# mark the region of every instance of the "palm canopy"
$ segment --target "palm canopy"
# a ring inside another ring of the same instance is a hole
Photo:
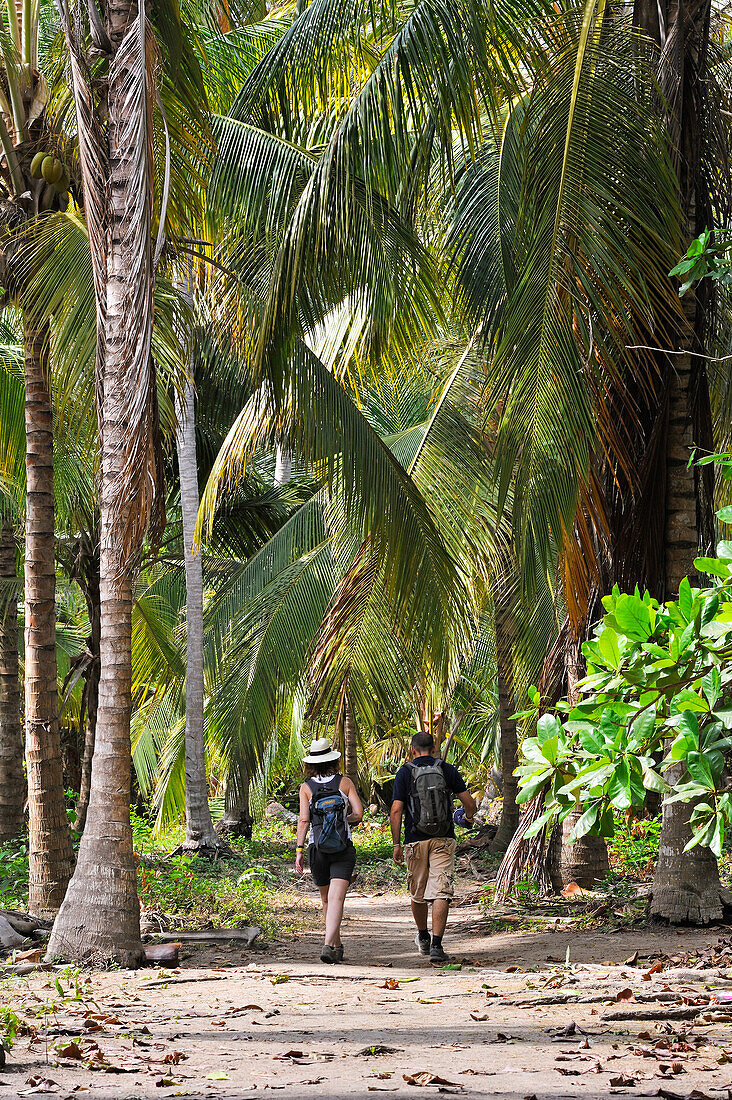
[[[367,293],[363,354],[411,344],[440,325],[446,303],[425,299],[409,328],[394,306],[405,301],[398,259],[404,255],[428,288],[445,279],[440,259],[453,263],[455,306],[475,318],[487,363],[485,422],[495,434],[494,467],[502,499],[514,492],[513,530],[523,575],[548,567],[572,529],[578,503],[589,487],[592,456],[599,451],[627,468],[635,409],[628,379],[640,375],[647,390],[654,388],[654,366],[626,350],[679,318],[668,271],[678,246],[678,204],[675,180],[659,120],[649,59],[641,39],[602,2],[591,0],[560,12],[522,5],[520,19],[511,5],[418,4],[371,42],[372,69],[346,102],[328,82],[332,138],[321,152],[298,152],[289,141],[300,132],[284,102],[294,87],[308,108],[326,115],[318,59],[337,41],[354,48],[353,7],[310,5],[254,70],[232,108],[242,125],[226,124],[226,154],[247,148],[252,169],[244,177],[233,154],[221,157],[214,175],[247,218],[267,258],[264,308],[258,316],[254,363],[271,388],[272,400],[302,407],[312,381],[297,346],[333,310],[334,301]],[[439,58],[449,79],[434,79]],[[399,245],[398,252],[381,246],[385,237]],[[458,42],[452,31],[458,20],[464,33]]]

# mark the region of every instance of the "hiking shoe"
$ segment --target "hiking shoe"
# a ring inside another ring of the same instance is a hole
[[[450,959],[441,945],[431,945],[429,948],[429,954],[431,964],[444,963]]]
[[[338,949],[333,946],[325,944],[321,950],[320,959],[326,963],[335,963],[339,961],[338,956]]]
[[[341,944],[335,948],[336,954],[336,962],[342,962],[344,958],[344,946]]]
[[[421,956],[426,956],[430,955],[430,939],[421,939],[418,933],[415,937],[415,943]]]

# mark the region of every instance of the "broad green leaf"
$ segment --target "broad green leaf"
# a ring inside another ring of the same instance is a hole
[[[586,835],[593,828],[598,816],[599,806],[596,804],[585,810],[570,832],[568,840],[570,844]]]
[[[709,790],[714,790],[716,786],[715,780],[710,763],[704,755],[696,752],[691,752],[686,759],[686,766],[693,780],[702,786]]]
[[[545,713],[539,719],[537,723],[537,739],[541,745],[549,738],[554,738],[558,739],[561,732],[561,726],[558,719],[553,714]]]
[[[630,770],[627,760],[621,759],[615,771],[608,784],[607,791],[607,796],[611,803],[616,809],[623,810],[628,809],[632,803],[632,797],[630,787]]]
[[[643,784],[646,790],[664,794],[671,790],[669,785],[657,771],[650,767],[643,770]]]
[[[652,633],[651,609],[638,596],[625,594],[617,602],[614,615],[619,628],[622,633],[635,640],[645,642]]]
[[[730,567],[717,558],[699,557],[694,560],[694,566],[702,572],[713,575],[725,580],[729,579],[730,575]]]
[[[607,626],[603,630],[598,639],[598,649],[611,668],[617,669],[620,662],[620,649],[616,632]]]

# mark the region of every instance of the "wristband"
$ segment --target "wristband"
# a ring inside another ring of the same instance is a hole
[[[304,852],[304,848],[299,846],[297,847],[296,848],[296,854],[301,854]]]

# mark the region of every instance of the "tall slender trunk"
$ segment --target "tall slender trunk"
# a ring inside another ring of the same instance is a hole
[[[688,468],[688,456],[695,436],[691,408],[691,391],[694,371],[691,356],[679,356],[669,378],[668,391],[667,466],[665,560],[666,597],[674,597],[684,576],[695,576],[694,561],[700,542],[700,499],[695,471]],[[675,923],[706,924],[722,916],[718,861],[708,847],[697,846],[686,853],[685,847],[692,837],[690,819],[694,805],[663,800],[659,852],[652,887],[651,914]],[[685,768],[676,766],[666,777],[673,787],[685,779]],[[691,327],[695,318],[693,295],[684,303]]]
[[[176,441],[179,470],[186,586],[186,613],[187,631],[186,676],[185,773],[186,849],[217,849],[222,845],[215,832],[209,808],[203,727],[204,713],[203,590],[202,557],[193,550],[199,499],[195,428],[195,395],[192,381],[187,379],[178,411],[179,424]]]
[[[520,814],[517,801],[518,781],[513,773],[518,765],[518,737],[516,721],[512,717],[516,710],[515,706],[513,684],[513,648],[511,643],[510,624],[505,613],[498,606],[495,619],[497,675],[499,707],[502,783],[503,804],[499,826],[491,845],[491,850],[497,853],[505,852],[518,826]]]
[[[667,114],[670,144],[676,157],[683,220],[682,231],[687,243],[714,220],[702,163],[705,127],[710,126],[705,73],[709,46],[711,0],[634,0],[633,22],[660,46],[666,54],[659,68],[661,84],[667,91]],[[667,377],[667,405],[664,557],[665,597],[674,597],[684,576],[694,575],[694,559],[700,546],[711,540],[713,529],[712,485],[699,470],[687,468],[692,442],[709,449],[713,448],[708,380],[704,360],[698,356],[680,355],[661,363]],[[689,819],[693,806],[664,802],[659,856],[654,877],[651,912],[670,921],[705,923],[720,915],[718,864],[709,849],[698,847],[684,854],[685,845],[691,837]],[[686,329],[679,332],[676,349],[703,353],[706,319],[695,294],[688,294],[684,301]],[[674,769],[673,780],[677,783],[683,779],[683,770]]]
[[[225,813],[217,824],[216,829],[217,834],[226,837],[231,837],[251,839],[253,822],[250,811],[250,780],[247,768],[242,764],[239,770],[238,783],[227,781],[225,792]]]
[[[343,728],[344,752],[344,772],[357,786],[358,780],[357,735],[357,727],[354,713],[347,696],[344,696]]]
[[[23,750],[20,705],[18,638],[16,553],[12,527],[7,518],[0,517],[0,619],[0,841],[10,840],[20,835],[24,828],[25,781],[22,764]]]
[[[274,484],[277,486],[286,484],[291,479],[292,461],[292,452],[288,449],[286,439],[277,444],[274,477]]]
[[[26,505],[25,604],[25,720],[29,829],[29,911],[36,916],[55,915],[64,897],[74,861],[65,807],[59,731],[56,651],[53,426],[49,372],[49,331],[46,325],[37,326],[26,316],[25,327],[25,395],[27,500]]]
[[[91,660],[85,676],[85,729],[84,752],[82,762],[79,797],[76,810],[76,819],[72,828],[78,833],[83,832],[87,816],[91,786],[93,756],[95,746],[99,699],[101,624],[99,564],[97,553],[86,557],[85,567],[82,567],[83,576],[79,578],[83,588],[90,622],[90,633],[87,644]]]
[[[75,873],[49,939],[48,958],[112,960],[127,968],[142,963],[137,882],[130,819],[131,761],[131,629],[134,580],[145,533],[161,499],[155,415],[156,385],[150,350],[155,291],[151,236],[152,204],[152,90],[144,20],[130,0],[117,0],[105,10],[111,51],[107,84],[89,86],[77,39],[62,10],[64,31],[71,59],[85,198],[94,268],[98,326],[97,377],[101,478],[100,505],[100,600],[101,618],[99,706],[88,813]]]

